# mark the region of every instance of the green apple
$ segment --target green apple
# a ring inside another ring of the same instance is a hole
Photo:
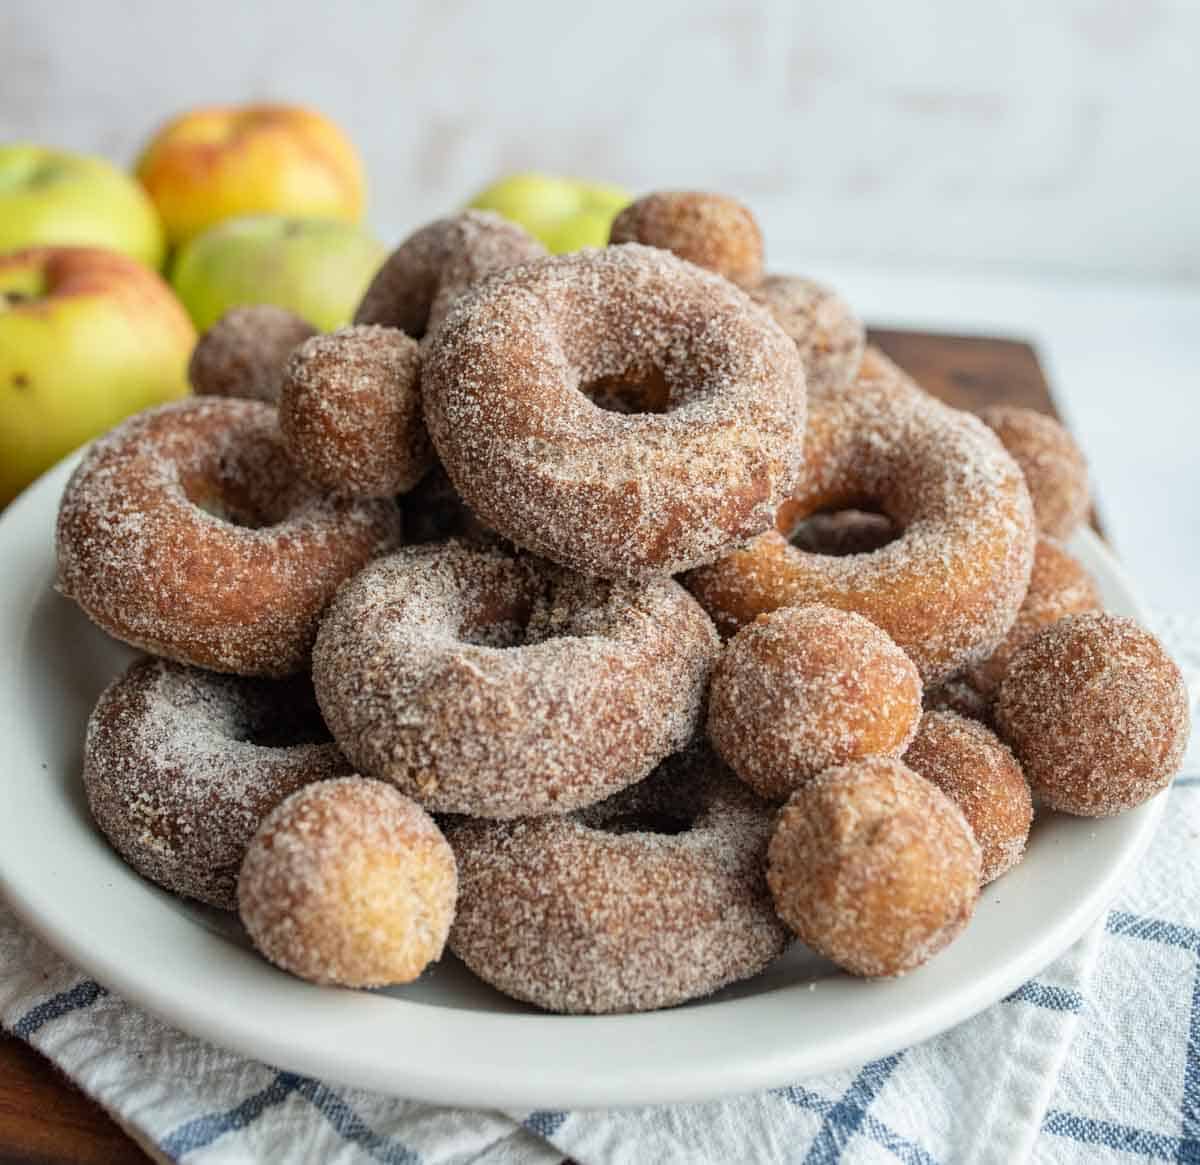
[[[78,445],[108,429],[127,414],[187,394],[186,366],[197,335],[183,309],[160,276],[120,253],[92,248],[40,247],[0,254],[0,506],[5,505],[28,483]]]
[[[180,250],[172,267],[172,283],[200,332],[205,330],[232,307],[253,304],[272,304],[294,312],[322,331],[330,331],[347,323],[385,255],[384,245],[361,226],[337,220],[261,215],[226,220],[195,237]]]
[[[506,177],[483,190],[470,201],[470,207],[492,210],[521,225],[553,252],[560,253],[586,246],[604,246],[607,242],[612,220],[631,200],[632,196],[620,187],[537,173],[521,173]]]
[[[122,252],[156,269],[162,265],[165,245],[163,228],[153,203],[137,181],[100,158],[54,150],[28,143],[0,145],[0,251],[50,244],[103,247]]]

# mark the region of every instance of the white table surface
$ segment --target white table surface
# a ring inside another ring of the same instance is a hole
[[[810,271],[840,289],[865,319],[878,326],[1022,337],[1036,346],[1061,409],[1089,458],[1096,497],[1108,534],[1149,606],[1162,611],[1200,613],[1200,285],[1149,284],[922,273],[827,265]],[[772,254],[772,265],[781,270],[806,270],[803,265]]]

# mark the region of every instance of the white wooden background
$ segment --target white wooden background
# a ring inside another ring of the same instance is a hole
[[[601,3],[438,0],[411,2],[103,0],[0,0],[0,138],[29,137],[130,159],[159,118],[199,102],[254,98],[296,98],[323,107],[346,126],[366,155],[373,187],[373,219],[389,237],[459,201],[494,174],[522,166],[608,177],[634,187],[697,185],[736,191],[760,210],[776,252],[798,263],[836,258],[868,263],[1200,278],[1200,4],[1190,0],[836,0],[742,4],[732,0],[605,0]]]

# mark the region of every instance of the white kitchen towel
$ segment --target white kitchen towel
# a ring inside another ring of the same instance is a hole
[[[1200,1163],[1200,749],[1194,745],[1150,852],[1106,919],[1042,974],[982,1014],[931,1041],[858,1067],[751,1096],[703,1104],[589,1112],[495,1112],[434,1107],[331,1085],[240,1058],[161,1025],[69,967],[0,907],[0,1019],[5,1029],[29,1041],[106,1108],[155,1159],[207,1165],[260,1161],[283,1162],[540,1165],[571,1157],[582,1165],[617,1163],[892,1162],[920,1165],[1167,1161]],[[1194,684],[1200,677],[1200,620],[1166,620],[1158,628]]]

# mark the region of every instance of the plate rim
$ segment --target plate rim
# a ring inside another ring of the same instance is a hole
[[[1070,947],[1105,910],[1154,835],[1166,803],[1167,790],[1120,819],[1121,851],[1096,883],[1046,932],[987,973],[924,1005],[876,1016],[869,1034],[856,1027],[817,1043],[777,1038],[791,1000],[808,986],[802,982],[738,998],[634,1015],[568,1016],[487,1012],[314,986],[291,978],[177,910],[164,909],[163,893],[128,870],[121,896],[112,900],[134,920],[146,918],[158,923],[150,932],[178,941],[149,960],[133,957],[96,930],[97,920],[73,918],[68,906],[37,872],[22,865],[18,812],[0,815],[0,892],[20,919],[51,948],[122,998],[176,1028],[240,1054],[320,1078],[425,1102],[510,1109],[576,1109],[700,1101],[771,1088],[890,1054],[960,1024],[1014,991]],[[52,521],[61,487],[81,455],[80,450],[47,472],[0,514],[0,562],[10,537],[16,538],[17,566],[46,556],[45,531],[21,544],[20,531]],[[1123,569],[1095,534],[1084,529],[1077,536],[1142,622],[1146,611]],[[865,1000],[890,991],[903,999],[920,972],[881,984],[835,978],[817,984],[823,994],[857,1007],[848,985]],[[19,732],[13,696],[19,650],[0,660],[0,731]],[[540,1064],[499,1054],[515,1023],[548,1057]],[[599,1047],[643,1050],[642,1065],[595,1070],[592,1052]],[[0,583],[0,632],[14,618],[10,579],[25,577],[10,565]],[[427,1054],[410,1061],[381,1047],[384,1033]],[[748,1046],[743,1028],[762,1033],[766,1047]],[[102,872],[117,860],[96,836],[94,848],[110,854]],[[227,988],[215,994],[207,989],[218,980]],[[574,1062],[581,1046],[587,1049],[582,1065]]]

